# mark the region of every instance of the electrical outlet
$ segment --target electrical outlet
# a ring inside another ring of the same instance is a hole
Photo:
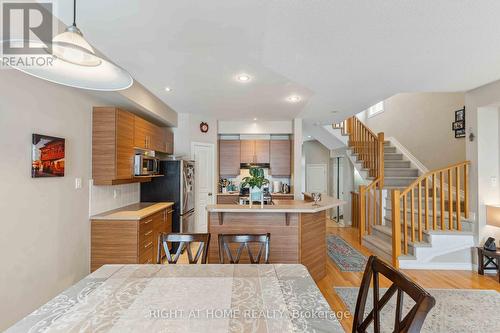
[[[114,189],[113,192],[113,198],[116,199],[117,198],[119,193],[117,189]]]
[[[75,178],[75,189],[81,189],[82,187],[82,179],[80,178]]]

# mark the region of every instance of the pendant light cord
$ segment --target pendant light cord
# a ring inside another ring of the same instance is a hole
[[[72,1],[74,2],[73,13],[73,26],[77,27],[76,26],[76,0]]]

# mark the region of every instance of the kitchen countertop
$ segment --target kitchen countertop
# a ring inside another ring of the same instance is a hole
[[[150,203],[142,202],[126,206],[113,210],[94,215],[89,218],[92,220],[140,220],[157,212],[170,207],[175,203],[171,202]]]
[[[314,206],[313,202],[301,200],[274,200],[275,204],[273,205],[265,205],[262,209],[259,204],[254,204],[251,209],[248,205],[228,204],[221,204],[207,205],[206,209],[208,212],[221,213],[227,212],[242,213],[248,212],[253,213],[257,213],[261,212],[266,213],[316,213],[345,204],[347,202],[328,196],[323,196],[321,201],[319,202],[319,206]]]
[[[239,196],[239,191],[235,192],[231,192],[221,193],[217,193],[217,195],[224,196]],[[286,196],[293,196],[293,193],[271,193],[271,194],[273,197]]]

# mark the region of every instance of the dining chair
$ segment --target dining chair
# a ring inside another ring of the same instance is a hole
[[[221,264],[224,264],[224,252],[227,256],[230,264],[237,264],[239,263],[244,249],[246,248],[248,252],[248,256],[251,264],[258,264],[264,251],[264,263],[269,265],[270,245],[270,233],[265,234],[218,234],[219,252],[219,260]],[[257,256],[254,256],[250,246],[254,244],[259,246]],[[231,244],[239,244],[236,251],[236,255],[234,256],[230,248]]]
[[[170,264],[176,264],[183,250],[186,248],[189,264],[197,264],[201,255],[201,264],[206,264],[207,260],[208,248],[210,240],[210,233],[161,233],[158,238],[158,244],[157,263],[162,264],[162,245],[166,256],[167,262]],[[179,243],[175,253],[173,257],[169,250],[169,243]],[[196,242],[200,243],[197,250],[194,259],[192,254],[191,243],[196,243]]]
[[[403,274],[375,256],[370,256],[367,263],[363,276],[357,300],[355,312],[353,319],[352,333],[365,332],[370,324],[374,322],[373,332],[377,333],[381,332],[380,323],[380,315],[381,311],[395,293],[397,292],[393,332],[404,332],[415,333],[420,331],[427,315],[435,304],[435,299],[426,291],[416,283]],[[370,285],[373,279],[373,308],[364,319],[365,308]],[[393,283],[380,299],[379,274],[385,277]],[[402,315],[404,294],[407,294],[416,303],[403,318]],[[388,328],[384,327],[385,332]]]

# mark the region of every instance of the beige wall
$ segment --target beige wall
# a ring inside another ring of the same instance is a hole
[[[82,91],[49,83],[26,75],[14,70],[0,70],[0,150],[2,154],[0,161],[0,209],[2,213],[0,239],[0,261],[2,265],[0,279],[0,331],[32,311],[89,273],[89,189],[88,184],[91,172],[91,106],[103,103]],[[64,178],[50,178],[32,179],[30,175],[31,161],[31,133],[39,133],[66,138],[66,173]],[[83,189],[76,190],[74,186],[76,176],[82,178]]]
[[[430,170],[438,168],[465,160],[465,139],[456,139],[452,130],[452,123],[454,119],[454,111],[463,107],[465,102],[464,93],[402,93],[394,96],[384,101],[384,112],[366,120],[363,112],[362,120],[375,132],[384,132],[386,137],[394,137],[402,144],[423,164]]]

